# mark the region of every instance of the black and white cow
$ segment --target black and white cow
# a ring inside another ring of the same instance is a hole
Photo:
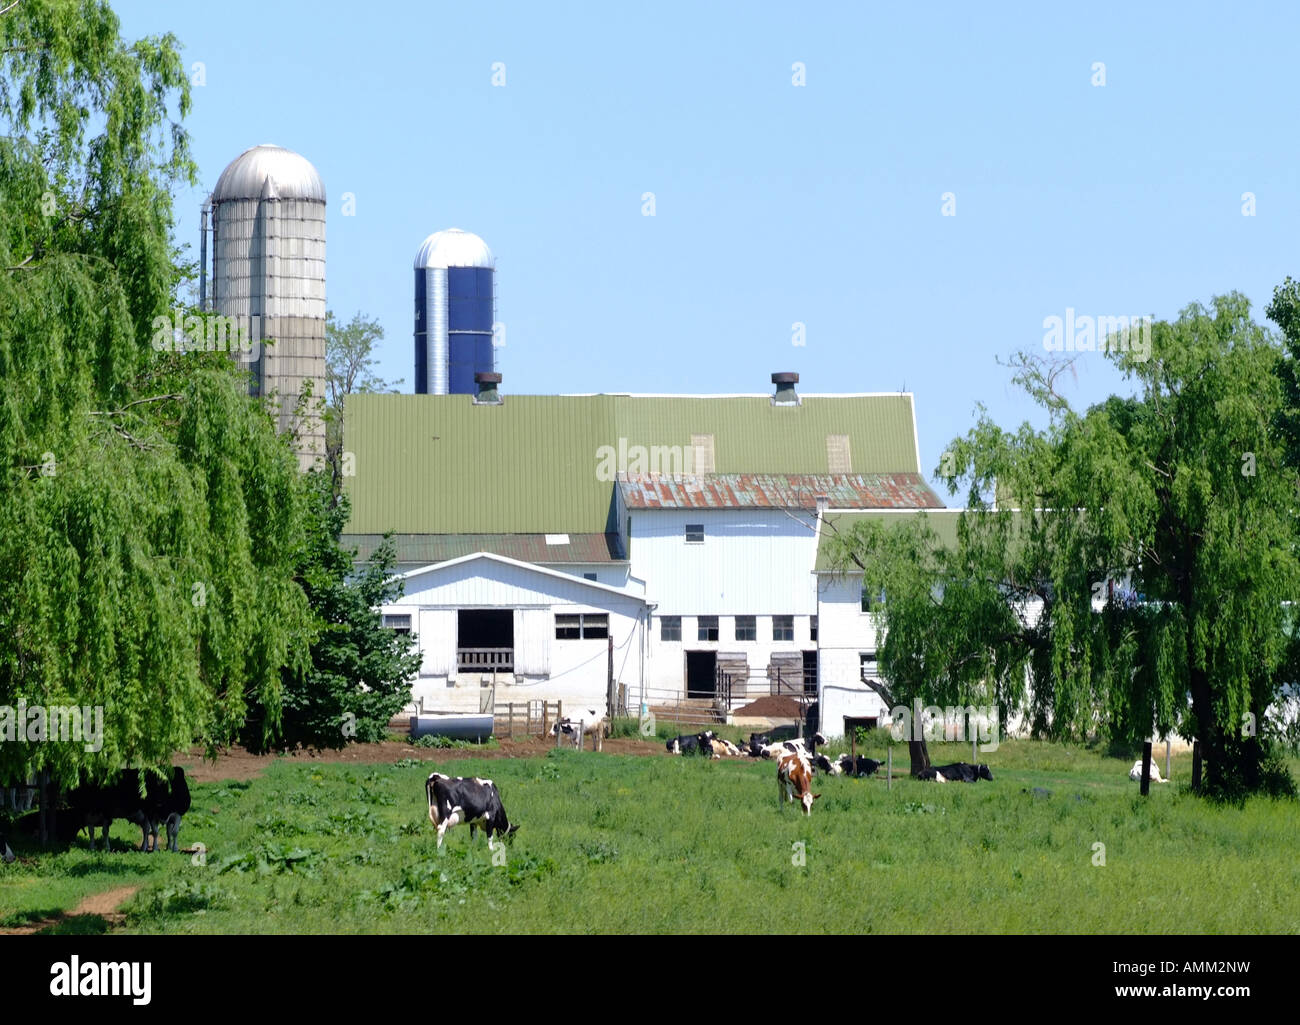
[[[603,751],[603,739],[608,733],[608,722],[606,718],[598,715],[594,710],[588,710],[588,715],[579,719],[568,717],[562,718],[551,727],[552,736],[563,735],[571,740],[576,748],[581,741],[578,735],[581,728],[582,738],[592,737],[592,750]]]
[[[839,764],[843,774],[858,777],[872,776],[884,763],[879,761],[862,756],[853,756],[845,753],[840,759]]]
[[[191,808],[191,798],[183,768],[174,766],[170,780],[161,779],[150,773],[145,773],[143,797],[140,792],[140,770],[125,769],[114,783],[102,785],[86,784],[75,788],[66,795],[67,810],[59,815],[59,831],[63,839],[70,840],[83,828],[89,830],[91,849],[95,849],[94,828],[101,827],[105,850],[109,850],[108,835],[113,820],[123,818],[143,828],[140,850],[155,852],[160,849],[159,829],[165,825],[169,851],[178,852],[178,835],[183,816]]]
[[[839,762],[832,762],[825,754],[813,754],[810,760],[815,771],[819,771],[832,776],[837,776],[842,774],[842,768]]]
[[[454,778],[436,772],[427,777],[426,784],[430,820],[437,828],[437,846],[441,848],[447,830],[461,823],[469,823],[472,843],[478,827],[487,833],[489,850],[495,850],[493,835],[505,838],[512,836],[519,827],[509,823],[498,791],[492,780],[479,778]]]
[[[991,771],[987,765],[983,764],[976,765],[969,763],[960,762],[931,768],[918,773],[917,778],[923,780],[931,780],[939,782],[967,782],[974,783],[981,779],[992,781],[993,777]]]
[[[715,736],[714,732],[709,729],[699,734],[693,735],[681,735],[666,742],[665,747],[670,754],[679,755],[703,753],[707,755],[712,755],[711,743]]]

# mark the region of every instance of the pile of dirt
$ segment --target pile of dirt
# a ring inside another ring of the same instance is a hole
[[[783,695],[775,695],[762,697],[734,711],[734,715],[738,717],[755,717],[799,719],[801,715],[799,703],[795,698]]]

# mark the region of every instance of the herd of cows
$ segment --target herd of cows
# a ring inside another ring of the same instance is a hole
[[[125,819],[142,827],[141,851],[159,850],[159,830],[165,827],[169,851],[178,851],[178,836],[183,815],[190,810],[191,799],[183,768],[175,767],[170,780],[126,769],[113,784],[79,786],[68,793],[57,815],[56,837],[68,843],[84,828],[89,834],[91,850],[95,850],[95,828],[101,828],[104,846],[107,851],[109,827],[115,819]],[[736,745],[707,730],[697,734],[680,735],[665,743],[671,755],[698,755],[714,759],[729,757],[763,758],[777,763],[778,804],[798,803],[807,816],[819,795],[811,791],[815,774],[864,778],[874,775],[884,763],[867,757],[845,754],[833,761],[816,748],[828,742],[820,732],[809,738],[773,739],[771,735],[751,734],[748,740]],[[429,820],[437,828],[437,846],[441,848],[448,830],[459,824],[470,824],[471,841],[480,827],[487,835],[489,849],[495,850],[494,841],[512,836],[520,827],[510,823],[495,784],[491,779],[452,777],[434,771],[425,781]],[[994,780],[988,765],[959,762],[922,770],[916,778],[943,783]],[[593,736],[593,747],[600,750],[605,732],[603,718],[583,722],[564,719],[551,729],[556,738],[568,734],[579,744],[584,735]],[[0,832],[0,859],[7,863],[16,858]],[[1140,780],[1143,766],[1138,760],[1129,773],[1130,779]],[[1152,764],[1148,775],[1153,782],[1167,782]]]
[[[884,763],[866,757],[843,754],[836,762],[816,750],[828,740],[818,731],[807,742],[801,737],[776,741],[769,735],[751,734],[749,740],[736,745],[707,730],[699,734],[678,736],[666,742],[666,750],[673,755],[698,754],[716,759],[728,756],[762,758],[776,761],[780,804],[799,802],[805,814],[811,814],[812,803],[821,795],[811,793],[811,779],[818,772],[832,776],[848,775],[861,778],[873,775]],[[939,782],[976,782],[981,779],[992,781],[993,777],[988,765],[961,762],[922,770],[917,779]]]
[[[178,852],[178,836],[183,816],[191,808],[191,798],[183,767],[175,767],[170,780],[132,769],[124,770],[114,783],[102,785],[88,784],[76,787],[64,796],[62,806],[56,811],[54,834],[60,842],[69,843],[84,829],[88,831],[91,849],[95,850],[95,828],[101,828],[104,848],[109,849],[108,837],[111,824],[115,819],[124,819],[142,827],[141,851],[159,851],[159,831],[165,829],[169,851]],[[12,863],[14,856],[5,836],[0,833],[0,859]],[[22,788],[30,794],[33,787],[29,785]]]
[[[817,732],[807,742],[802,738],[777,740],[768,735],[753,734],[737,746],[706,729],[703,733],[678,736],[666,742],[666,750],[673,755],[699,755],[714,759],[745,756],[776,761],[779,805],[798,802],[805,814],[810,816],[813,802],[822,795],[812,792],[812,778],[818,771],[833,776],[869,777],[877,772],[884,763],[870,758],[845,754],[835,761],[815,750],[828,740]],[[448,830],[459,824],[469,823],[472,842],[478,828],[486,832],[489,849],[495,850],[494,838],[509,838],[520,828],[509,822],[496,784],[490,779],[454,777],[436,772],[429,775],[425,784],[429,820],[437,828],[437,846],[441,848]],[[917,778],[939,782],[972,782],[994,779],[987,764],[955,763],[923,770]],[[579,743],[584,735],[592,735],[594,749],[600,749],[604,720],[594,719],[583,721],[564,719],[552,726],[552,736],[569,736]]]

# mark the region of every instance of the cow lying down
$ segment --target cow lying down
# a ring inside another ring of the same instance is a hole
[[[1162,778],[1154,761],[1149,766],[1149,781],[1159,783],[1166,783],[1170,780]],[[1133,781],[1140,781],[1142,772],[1142,761],[1138,760],[1134,764],[1129,773],[1129,779]]]
[[[948,765],[932,767],[917,774],[917,779],[924,780],[932,780],[938,782],[967,782],[974,783],[981,779],[992,781],[993,777],[988,766],[984,764],[975,765],[968,763],[961,762]]]
[[[496,787],[491,779],[471,778],[454,778],[436,772],[427,777],[426,784],[430,820],[437,828],[437,846],[441,848],[447,830],[461,823],[469,822],[472,842],[480,826],[487,833],[489,850],[495,850],[493,837],[511,837],[519,827],[509,823]]]
[[[849,754],[843,754],[838,763],[842,774],[857,777],[865,777],[873,775],[885,763],[862,756],[853,756]]]

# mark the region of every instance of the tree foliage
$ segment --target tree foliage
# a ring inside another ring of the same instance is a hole
[[[327,407],[325,412],[327,464],[331,472],[334,492],[338,496],[342,491],[342,452],[345,400],[348,395],[396,391],[402,380],[386,381],[375,374],[374,346],[385,337],[383,328],[377,321],[358,312],[347,325],[339,324],[332,311],[328,311],[326,326],[327,365],[326,370]]]
[[[1282,382],[1285,355],[1267,329],[1251,320],[1248,301],[1236,293],[1187,307],[1175,321],[1152,324],[1149,360],[1135,347],[1110,346],[1107,353],[1136,388],[1133,398],[1113,397],[1078,414],[1054,390],[1061,366],[1026,354],[1016,361],[1018,382],[1049,412],[1048,427],[1006,432],[983,413],[973,429],[949,448],[948,481],[954,494],[965,484],[966,504],[955,550],[929,549],[914,529],[886,539],[863,533],[846,539],[841,564],[861,563],[869,574],[912,596],[897,604],[890,592],[885,653],[890,678],[944,701],[991,695],[1014,702],[1027,675],[1029,711],[1036,733],[1062,739],[1101,735],[1126,745],[1173,730],[1201,741],[1209,793],[1231,795],[1258,789],[1287,789],[1258,734],[1294,663],[1286,615],[1300,580],[1296,549],[1296,472],[1276,423],[1289,412]]]
[[[373,742],[384,739],[386,725],[410,699],[410,682],[422,660],[409,635],[383,628],[379,607],[402,596],[403,583],[393,575],[396,558],[394,542],[385,538],[364,567],[354,573],[354,551],[341,547],[338,540],[350,514],[347,496],[335,499],[327,474],[315,471],[304,478],[312,495],[304,554],[298,575],[320,627],[310,652],[311,668],[306,674],[285,673],[283,717],[274,739],[279,743],[340,747],[350,740]],[[251,747],[266,746],[260,724],[252,722],[247,733]]]
[[[195,178],[181,118],[189,108],[189,85],[174,37],[124,42],[108,4],[94,0],[23,0],[0,19],[0,449],[0,704],[101,706],[105,733],[98,752],[77,743],[0,743],[0,778],[48,769],[60,781],[111,773],[124,764],[161,766],[181,746],[224,743],[242,729],[249,705],[260,705],[267,730],[279,720],[283,666],[304,668],[312,629],[306,599],[295,578],[305,506],[293,453],[225,355],[159,351],[151,344],[153,317],[170,313],[182,276],[171,241],[171,188]]]

